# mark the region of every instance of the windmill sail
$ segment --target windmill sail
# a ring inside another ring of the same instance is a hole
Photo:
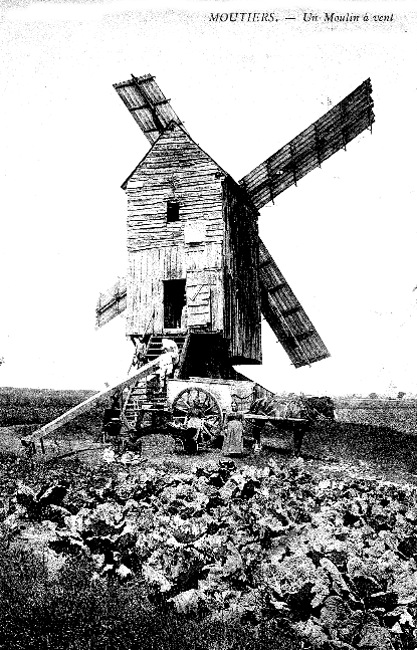
[[[125,310],[127,306],[127,295],[126,280],[123,276],[105,293],[100,294],[96,310],[96,327],[99,328],[103,326]]]
[[[173,121],[178,124],[182,123],[178,117],[156,82],[154,77],[150,74],[140,77],[133,76],[130,80],[117,83],[113,85],[116,91],[151,144],[155,142],[168,125]]]
[[[299,302],[292,291],[261,239],[259,239],[259,276],[261,291],[261,310],[265,318],[277,337],[295,367],[305,366],[326,358],[330,355],[322,340]]]
[[[363,131],[371,128],[375,119],[373,111],[372,88],[370,79],[368,79],[329,111],[290,142],[266,160],[243,178],[240,182],[245,188],[254,205],[259,209],[275,198],[286,189],[297,182],[308,173],[319,166],[327,159],[339,150],[343,148]]]

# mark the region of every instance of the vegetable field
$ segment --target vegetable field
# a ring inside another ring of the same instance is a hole
[[[291,458],[288,442],[270,428],[263,433],[263,454],[232,460],[213,452],[194,457],[174,455],[167,439],[166,453],[161,447],[165,436],[158,436],[158,453],[152,452],[152,435],[144,444],[144,456],[131,452],[118,456],[109,449],[98,449],[88,462],[77,456],[54,461],[38,459],[33,466],[23,454],[4,450],[1,456],[0,501],[0,635],[2,648],[124,649],[134,648],[239,649],[404,650],[417,649],[417,458],[414,435],[399,434],[387,428],[337,423],[317,423],[305,437],[302,459]],[[61,435],[76,438],[90,438],[101,415],[100,408],[86,420],[73,423]]]
[[[84,467],[77,459],[48,468],[39,466],[30,474],[17,459],[4,458],[2,532],[8,548],[9,570],[1,582],[9,597],[2,600],[3,620],[11,616],[6,603],[27,608],[28,589],[22,595],[11,558],[33,556],[43,565],[42,606],[57,616],[55,633],[46,619],[43,628],[50,645],[26,647],[137,647],[128,644],[141,633],[136,627],[166,616],[174,636],[162,640],[157,625],[142,647],[235,647],[260,648],[267,641],[269,647],[399,649],[416,647],[414,628],[417,612],[417,578],[416,551],[417,494],[415,486],[352,475],[348,467],[327,465],[311,460],[276,458],[269,454],[253,463],[224,461],[158,462],[128,454],[119,458],[105,451],[94,466]],[[82,617],[71,630],[66,626],[81,597],[88,598],[93,608],[102,597],[123,600],[128,591],[137,609],[120,612],[121,630],[116,611],[99,611],[102,629]],[[35,623],[26,616],[14,622],[16,634]],[[187,628],[189,640],[198,638],[198,645],[188,646],[182,632]],[[206,630],[206,637],[198,637],[197,629]],[[74,591],[74,582],[81,581],[82,587]],[[31,588],[39,588],[38,576]]]

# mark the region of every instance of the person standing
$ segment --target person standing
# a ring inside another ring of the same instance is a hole
[[[198,410],[192,409],[185,421],[185,431],[186,433],[184,441],[184,448],[186,452],[191,453],[198,453],[198,445],[201,433],[202,423],[202,419]]]
[[[116,392],[112,397],[111,407],[105,409],[104,413],[102,429],[102,439],[103,443],[107,442],[108,437],[114,438],[120,436],[121,428],[122,428],[120,400],[119,394]]]
[[[243,414],[238,412],[238,408],[236,402],[233,402],[231,406],[231,411],[226,416],[226,430],[223,444],[222,453],[225,455],[243,455]]]
[[[131,339],[135,345],[135,349],[130,367],[128,372],[129,376],[132,373],[136,373],[141,367],[147,363],[147,346],[144,337],[140,337],[136,339],[132,336]]]
[[[263,428],[265,424],[265,421],[259,420],[255,420],[252,425],[253,447],[253,452],[258,455],[261,451],[261,433]]]
[[[160,379],[160,392],[163,392],[166,388],[166,382],[168,377],[172,377],[175,369],[179,362],[179,352],[177,344],[173,340],[164,338],[162,341],[162,354],[160,358],[160,366],[158,371]]]

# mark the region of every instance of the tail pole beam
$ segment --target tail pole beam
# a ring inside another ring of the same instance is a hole
[[[46,424],[26,438],[33,443],[38,442],[43,450],[43,438],[55,431],[68,422],[74,419],[79,415],[91,409],[97,401],[104,397],[108,396],[116,390],[120,390],[131,385],[136,383],[140,379],[144,379],[149,375],[155,373],[160,364],[160,357],[141,367],[140,370],[131,376],[104,390],[97,393],[64,413],[51,422]]]

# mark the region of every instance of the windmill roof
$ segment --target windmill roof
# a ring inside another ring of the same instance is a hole
[[[243,187],[233,179],[233,177],[227,172],[192,138],[182,125],[177,122],[172,120],[159,136],[157,140],[152,145],[122,184],[121,188],[125,190],[129,181],[138,169],[143,165],[147,158],[158,144],[167,132],[175,125],[176,128],[180,129],[191,142],[206,156],[207,156],[224,176],[234,183],[239,192],[243,193],[245,197],[245,201],[251,205],[258,215],[259,212],[253,204],[250,198]]]

